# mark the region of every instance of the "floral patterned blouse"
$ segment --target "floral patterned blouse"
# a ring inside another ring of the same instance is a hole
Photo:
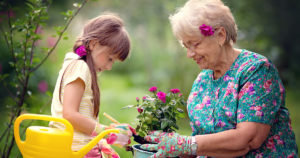
[[[257,122],[271,125],[270,133],[268,137],[261,147],[255,150],[250,151],[245,157],[253,157],[257,158],[264,157],[297,157],[298,150],[295,141],[295,136],[291,127],[291,122],[287,108],[285,106],[285,90],[276,68],[266,57],[244,49],[239,55],[230,68],[223,76],[216,80],[213,79],[213,70],[202,70],[194,82],[188,100],[187,108],[190,119],[190,124],[194,135],[215,133],[236,128],[236,125],[241,122]]]

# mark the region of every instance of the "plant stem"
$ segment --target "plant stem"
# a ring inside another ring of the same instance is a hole
[[[56,42],[53,47],[49,50],[46,56],[38,65],[30,70],[30,72],[33,72],[37,70],[46,60],[50,55],[51,54],[52,54],[57,45],[61,39],[63,35],[63,34],[66,30],[70,24],[73,19],[79,12],[87,2],[89,0],[83,0],[82,4],[81,5],[76,11],[74,15],[70,18],[64,28],[61,32]]]

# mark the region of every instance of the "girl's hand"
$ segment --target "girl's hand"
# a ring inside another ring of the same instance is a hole
[[[157,143],[158,141],[158,144],[146,144],[141,146],[142,149],[152,151],[157,151],[154,155],[149,158],[153,158],[173,157],[174,157],[182,155],[192,155],[192,136],[182,136],[176,133],[167,133],[155,131],[156,132],[153,132],[149,135],[145,137],[146,140],[151,142],[153,143]]]
[[[108,138],[106,138],[108,144],[112,144],[117,145],[122,147],[126,145],[131,143],[130,140],[131,137],[133,133],[130,125],[126,124],[112,124],[108,127],[111,128],[115,128],[120,130],[120,133],[113,133],[109,134]]]

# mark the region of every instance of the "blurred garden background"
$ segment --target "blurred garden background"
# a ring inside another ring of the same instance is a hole
[[[80,34],[84,24],[87,20],[95,17],[104,12],[116,12],[123,20],[132,40],[132,49],[129,59],[121,63],[116,63],[111,71],[99,74],[99,81],[101,92],[100,122],[104,124],[112,123],[106,118],[102,116],[104,111],[122,123],[128,123],[135,127],[137,111],[133,109],[122,109],[125,105],[136,104],[136,97],[142,97],[148,93],[148,87],[156,86],[163,91],[167,91],[173,88],[179,88],[187,99],[193,82],[200,70],[194,62],[186,57],[186,51],[176,40],[172,33],[168,17],[187,1],[185,0],[109,0],[87,1],[55,0],[50,1],[46,0],[0,0],[0,23],[1,27],[0,50],[1,55],[0,61],[0,157],[21,157],[16,145],[10,145],[9,142],[13,136],[11,124],[11,119],[22,113],[50,114],[51,100],[59,69],[61,68],[65,53],[70,52],[76,37]],[[300,69],[299,65],[300,59],[300,18],[296,16],[300,14],[300,1],[294,0],[283,1],[279,0],[253,0],[249,1],[233,0],[223,0],[231,9],[235,17],[239,29],[236,47],[250,50],[264,55],[273,61],[278,69],[286,88],[286,105],[291,113],[292,125],[299,146],[300,140],[300,115],[296,113],[300,112]],[[14,60],[27,60],[28,54],[23,57],[21,51],[33,52],[30,48],[24,48],[26,41],[31,38],[35,38],[33,43],[29,44],[34,49],[34,54],[30,63],[25,63],[23,67],[21,63],[14,64]],[[188,117],[179,121],[179,133],[187,135],[191,134]],[[36,16],[41,18],[44,24],[38,26],[30,35],[31,24],[26,25],[26,20]],[[17,27],[12,40],[16,49],[14,54],[11,53],[10,40],[4,37],[10,37],[10,28]],[[40,121],[30,122],[24,121],[21,130],[32,124],[46,125],[49,123]],[[122,158],[131,157],[131,153],[121,149],[115,148]],[[48,8],[36,7],[37,2],[41,2]],[[69,10],[81,8],[78,14]],[[50,50],[55,47],[49,57],[45,58]],[[69,20],[71,25],[64,27]],[[15,71],[14,67],[18,67],[20,71]],[[27,84],[23,92],[22,85]],[[26,79],[27,69],[30,74]],[[56,46],[57,39],[62,38]],[[22,73],[26,76],[22,79]]]

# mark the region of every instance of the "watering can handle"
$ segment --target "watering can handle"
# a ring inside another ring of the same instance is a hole
[[[22,114],[24,115],[20,115],[16,120],[14,124],[14,134],[16,142],[19,147],[21,145],[25,142],[20,139],[19,128],[20,123],[24,120],[29,120],[27,119],[33,120],[37,120],[52,121],[59,122],[64,124],[66,128],[65,130],[71,133],[73,133],[73,126],[66,120],[62,118],[53,117],[48,115],[32,114]]]

